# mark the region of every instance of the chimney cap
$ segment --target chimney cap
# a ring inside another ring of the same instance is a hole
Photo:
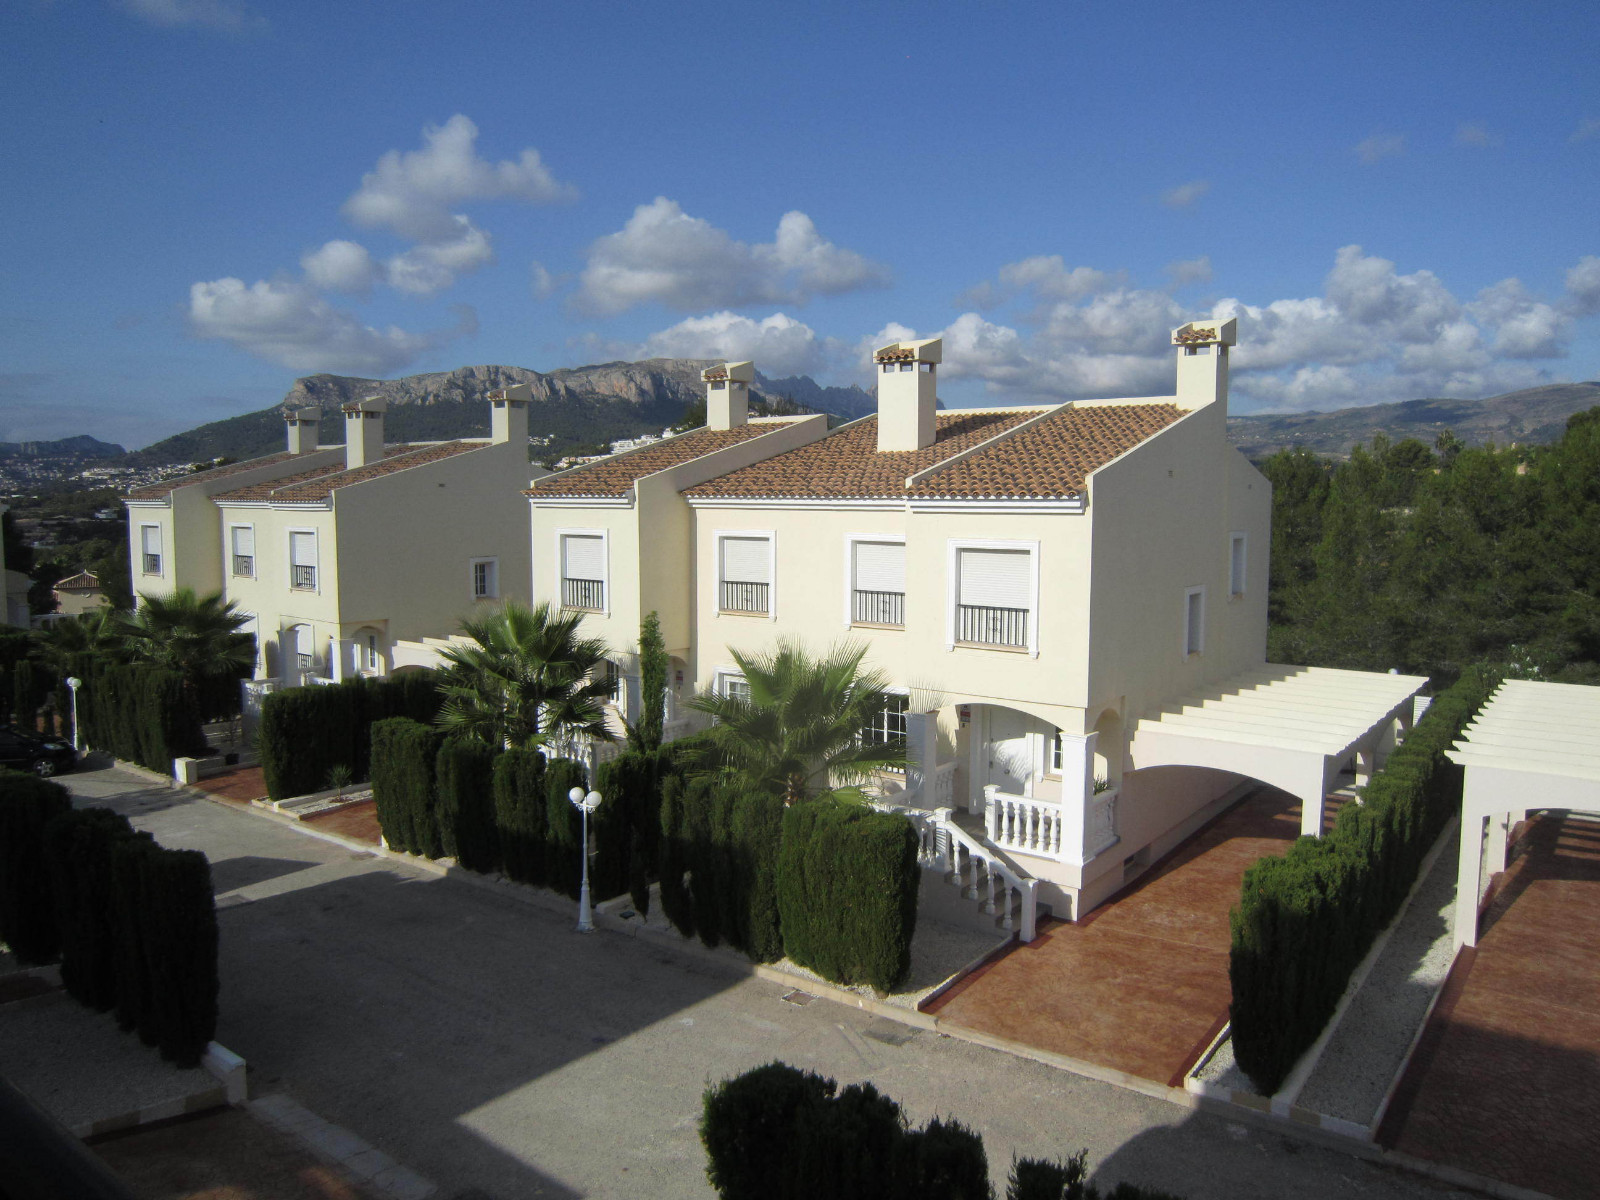
[[[316,407],[307,407],[299,409],[290,410],[285,413],[285,420],[292,422],[302,422],[319,423],[321,418],[321,409]]]
[[[345,402],[341,410],[347,414],[372,412],[381,413],[386,412],[387,402],[381,397],[374,396],[358,401]]]
[[[725,362],[708,368],[702,371],[702,382],[708,382],[723,380],[750,383],[754,382],[754,369],[752,361],[740,361],[738,362]]]
[[[942,362],[942,337],[917,340],[903,340],[894,342],[877,349],[874,354],[874,361],[879,363],[912,361],[936,364]]]
[[[1229,318],[1224,320],[1193,321],[1173,330],[1172,345],[1187,346],[1208,344],[1237,345],[1237,318]]]
[[[531,402],[532,396],[531,384],[525,383],[520,383],[500,389],[492,390],[487,394],[487,399],[492,402]]]

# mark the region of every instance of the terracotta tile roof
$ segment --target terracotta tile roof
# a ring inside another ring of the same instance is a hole
[[[1203,343],[1217,340],[1217,330],[1213,328],[1195,328],[1191,327],[1183,330],[1177,334],[1175,340],[1177,344],[1183,345]]]
[[[881,363],[886,362],[913,361],[916,357],[915,351],[908,348],[894,350],[888,349],[877,352],[874,356],[874,361]]]
[[[387,447],[381,461],[348,471],[338,464],[252,485],[214,496],[217,503],[267,502],[306,503],[327,499],[335,489],[449,457],[481,447],[485,443],[455,441],[428,445],[403,445]]]
[[[1025,498],[1060,499],[1082,493],[1088,474],[1178,420],[1183,414],[1174,403],[1144,403],[1064,408],[1002,440],[922,479],[906,494],[922,498]]]
[[[99,589],[101,585],[100,581],[96,575],[85,571],[62,579],[53,585],[55,590]]]
[[[167,497],[177,488],[224,478],[228,476],[286,461],[293,456],[286,452],[216,467],[176,477],[156,483],[142,486],[129,492],[126,499],[159,499]]]
[[[717,366],[705,369],[702,373],[702,379],[706,381],[721,380],[728,378],[728,373],[725,366]]]
[[[1040,414],[1044,409],[1021,408],[999,411],[970,412],[954,411],[937,413],[936,443],[921,450],[882,452],[877,451],[877,417],[864,418],[819,441],[687,489],[684,494],[693,498],[739,497],[828,498],[897,498],[905,496],[905,478]]]
[[[584,465],[538,480],[524,493],[535,498],[568,496],[604,498],[624,496],[638,479],[783,427],[787,422],[750,423],[729,430],[698,429],[593,463]]]

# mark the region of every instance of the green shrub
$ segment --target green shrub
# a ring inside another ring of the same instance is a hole
[[[568,798],[572,787],[587,788],[584,766],[573,760],[557,758],[546,762],[546,850],[545,869],[547,887],[575,899],[579,896],[583,863],[581,844],[582,815]]]
[[[778,1200],[795,1192],[789,1165],[799,1116],[826,1103],[836,1092],[836,1082],[777,1061],[754,1069],[709,1088],[703,1098],[700,1137],[708,1155],[707,1177],[723,1200]]]
[[[354,678],[335,685],[314,685],[291,688],[267,695],[262,705],[257,744],[268,795],[275,800],[320,791],[333,765],[347,765],[355,782],[372,778],[372,727],[380,721],[400,716],[431,725],[441,703],[433,672],[409,671],[386,678]]]
[[[1433,703],[1365,789],[1361,805],[1345,805],[1327,837],[1298,839],[1284,856],[1259,860],[1244,874],[1240,903],[1232,910],[1230,963],[1232,1039],[1238,1064],[1263,1093],[1274,1093],[1329,1020],[1353,972],[1382,928],[1392,920],[1417,878],[1423,860],[1460,805],[1461,773],[1443,754],[1500,682],[1496,676],[1474,667]]]
[[[69,670],[85,681],[79,692],[78,715],[82,742],[117,757],[169,775],[175,757],[205,754],[206,744],[201,727],[201,710],[195,692],[185,686],[180,674],[147,666],[104,664],[85,654],[75,657]]]
[[[540,886],[546,882],[547,793],[544,754],[534,750],[512,749],[500,754],[493,763],[492,784],[495,827],[505,874],[517,882]]]
[[[663,769],[671,770],[671,762],[662,752],[631,749],[601,765],[597,773],[597,788],[605,799],[592,820],[596,846],[591,881],[598,899],[606,899],[629,891],[636,910],[648,912],[648,886],[659,856],[660,804]]]
[[[19,772],[0,770],[0,936],[22,965],[53,963],[60,954],[60,938],[48,871],[42,853],[44,831],[47,823],[71,810],[70,794],[60,784]]]
[[[145,950],[149,1000],[139,1024],[141,1038],[157,1045],[164,1057],[183,1067],[197,1066],[216,1029],[219,981],[217,963],[218,936],[209,863],[200,851],[159,848],[138,858],[143,871],[144,914],[137,927]]]
[[[373,792],[378,820],[386,843],[395,849],[432,858],[441,857],[444,851],[437,818],[434,773],[441,736],[434,728],[404,717],[391,717],[375,723],[372,728]]]
[[[1007,1200],[1086,1200],[1092,1194],[1091,1185],[1087,1185],[1086,1149],[1061,1162],[1030,1159],[1021,1159],[1014,1161],[1007,1188]]]
[[[444,853],[455,856],[461,867],[485,874],[499,868],[500,861],[491,781],[497,752],[479,743],[449,737],[440,746],[436,760],[437,813]]]
[[[140,833],[118,840],[111,848],[111,897],[117,920],[114,969],[116,980],[116,1013],[119,1026],[125,1031],[142,1031],[148,1044],[155,1044],[154,1018],[155,1002],[148,961],[148,939],[161,934],[146,883],[151,872],[149,860],[162,851],[148,834]]]
[[[826,797],[792,806],[784,813],[777,877],[777,897],[785,954],[835,983],[864,984],[888,992],[909,973],[910,946],[915,929],[920,872],[917,862],[917,837],[908,819]]]
[[[676,929],[685,937],[695,937],[693,898],[688,883],[690,846],[686,822],[686,783],[681,776],[675,774],[663,779],[661,791],[661,831],[659,839],[659,861],[660,895],[663,912]]]
[[[73,809],[54,817],[44,830],[43,849],[57,914],[61,946],[61,973],[64,987],[76,1000],[98,1011],[109,1011],[116,1003],[117,928],[112,897],[111,870],[112,849],[117,841],[134,837],[127,818],[103,808]]]

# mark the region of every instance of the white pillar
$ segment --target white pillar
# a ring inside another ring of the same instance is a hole
[[[937,761],[937,713],[909,713],[907,717],[907,759],[906,792],[909,802],[923,808],[932,808],[936,798],[933,793]]]
[[[1085,837],[1089,802],[1093,792],[1093,761],[1097,734],[1075,735],[1063,732],[1061,736],[1062,756],[1062,782],[1063,830],[1060,855],[1063,862],[1081,864],[1085,856]]]
[[[330,677],[336,682],[341,682],[358,674],[355,664],[356,643],[354,639],[330,639],[329,661],[330,667]]]
[[[1508,844],[1509,822],[1507,814],[1498,812],[1490,815],[1488,821],[1486,849],[1484,868],[1488,875],[1492,876],[1505,870],[1508,856]]]
[[[1484,846],[1484,818],[1480,815],[1472,815],[1470,808],[1465,808],[1461,825],[1454,928],[1454,942],[1457,947],[1477,945],[1478,907],[1482,886],[1481,870]]]
[[[1313,783],[1308,779],[1308,787],[1300,796],[1302,803],[1302,836],[1321,837],[1325,813],[1325,798],[1339,769],[1339,762],[1334,757],[1325,757],[1320,774]]]

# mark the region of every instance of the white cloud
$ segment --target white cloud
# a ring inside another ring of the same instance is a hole
[[[1567,336],[1571,322],[1570,317],[1549,304],[1531,297],[1518,279],[1512,278],[1482,290],[1476,302],[1470,307],[1474,316],[1495,334],[1491,349],[1496,355],[1516,359],[1560,358],[1565,352]]]
[[[381,330],[362,324],[356,317],[331,305],[301,283],[261,280],[249,286],[232,277],[192,284],[188,319],[198,337],[225,341],[256,356],[297,371],[349,373],[376,376],[391,374],[454,336],[470,333],[476,320],[468,309],[457,330],[415,334],[392,327]]]
[[[1402,134],[1374,134],[1356,145],[1353,150],[1364,164],[1373,164],[1388,158],[1400,156],[1406,150],[1407,138]]]
[[[476,155],[477,126],[465,115],[455,114],[441,126],[423,127],[424,149],[404,152],[392,149],[380,158],[375,169],[363,176],[361,187],[347,199],[342,212],[359,226],[387,228],[410,240],[423,243],[452,242],[460,238],[459,219],[451,209],[469,200],[511,199],[533,204],[552,204],[577,198],[573,186],[555,180],[535,149],[526,147],[515,161],[491,162]]]
[[[1594,117],[1588,117],[1581,120],[1569,138],[1569,142],[1575,143],[1600,136],[1600,118]]]
[[[1459,125],[1454,138],[1455,145],[1474,148],[1496,148],[1502,146],[1504,141],[1503,136],[1489,130],[1481,124],[1468,122]]]
[[[1171,208],[1186,208],[1191,206],[1209,192],[1211,185],[1208,180],[1201,179],[1184,183],[1165,191],[1162,195],[1162,203]]]
[[[726,310],[705,316],[689,318],[649,336],[634,352],[640,357],[711,358],[734,361],[751,360],[764,374],[779,376],[826,371],[840,355],[842,348],[830,339],[820,339],[808,325],[779,312],[758,321]]]
[[[457,275],[473,272],[494,259],[489,236],[465,217],[454,216],[456,237],[423,243],[387,261],[387,282],[395,289],[417,295],[428,295],[452,286]]]
[[[119,0],[120,6],[130,13],[154,24],[170,27],[199,27],[234,33],[265,27],[265,22],[237,0]]]
[[[1592,315],[1600,312],[1600,256],[1585,256],[1565,274],[1565,288],[1571,308],[1579,315]]]
[[[741,243],[703,219],[687,215],[675,201],[659,196],[651,204],[639,206],[621,231],[600,237],[592,246],[575,301],[579,309],[608,316],[651,301],[682,310],[764,303],[805,303],[814,296],[837,294],[887,284],[889,270],[857,253],[823,240],[809,217],[795,210],[782,216],[772,243]]]
[[[1196,283],[1210,282],[1213,277],[1213,269],[1209,256],[1201,256],[1195,259],[1176,261],[1167,265],[1166,270],[1176,287]]]
[[[319,289],[353,293],[367,293],[383,273],[365,247],[357,243],[346,240],[331,240],[316,250],[301,256],[301,266],[311,284]]]
[[[551,273],[541,262],[533,261],[530,265],[530,289],[534,297],[541,300],[547,299],[567,282],[567,277]]]

